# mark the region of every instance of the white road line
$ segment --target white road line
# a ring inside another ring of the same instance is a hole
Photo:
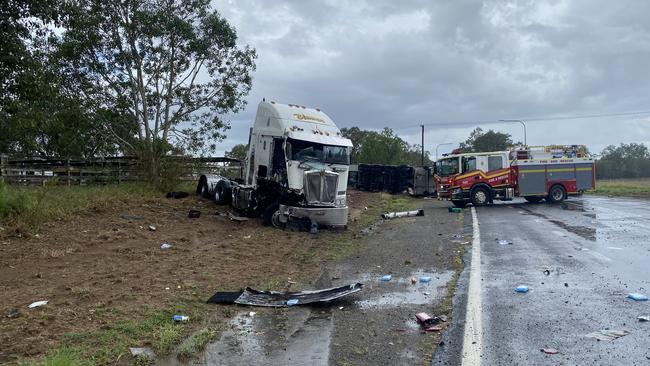
[[[481,362],[482,338],[482,317],[481,294],[481,248],[480,233],[478,219],[475,208],[471,207],[472,220],[473,224],[473,236],[471,260],[466,317],[464,332],[463,349],[461,363],[463,365],[479,366]]]

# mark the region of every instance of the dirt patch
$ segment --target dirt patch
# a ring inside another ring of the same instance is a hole
[[[117,202],[114,207],[91,209],[77,216],[44,224],[37,233],[28,237],[0,237],[0,316],[0,363],[40,355],[60,345],[66,334],[105,328],[123,319],[137,319],[177,298],[206,299],[217,290],[230,290],[251,286],[276,289],[286,285],[288,277],[294,280],[316,278],[321,249],[339,234],[323,231],[318,235],[265,228],[258,218],[236,224],[224,215],[229,209],[194,196],[183,199],[141,199],[128,202]],[[353,223],[360,219],[363,209],[376,201],[379,194],[351,191],[348,198]],[[49,300],[45,307],[27,309],[27,305],[38,300]],[[202,215],[196,219],[187,218],[189,209],[201,210]],[[172,249],[159,249],[162,242],[172,243]],[[123,215],[142,216],[143,220],[133,217],[125,219]],[[215,316],[228,317],[215,309]],[[149,230],[149,225],[155,225],[156,231]]]

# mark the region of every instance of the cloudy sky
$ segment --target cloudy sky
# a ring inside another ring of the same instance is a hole
[[[341,127],[357,126],[367,129],[391,128],[411,144],[420,143],[420,124],[425,124],[425,149],[434,153],[437,144],[463,141],[475,126],[511,133],[515,140],[523,140],[523,127],[516,123],[488,124],[501,119],[527,119],[527,140],[530,145],[555,144],[586,144],[594,152],[608,145],[623,142],[643,142],[650,145],[650,113],[633,115],[577,119],[535,120],[531,119],[650,111],[650,1],[573,0],[543,1],[477,1],[455,0],[419,1],[309,1],[215,0],[214,7],[237,29],[240,43],[254,47],[258,53],[257,68],[247,110],[231,117],[232,127],[221,147],[226,150],[238,143],[245,143],[259,101],[263,98],[321,108]],[[453,146],[440,146],[440,152],[446,152]]]

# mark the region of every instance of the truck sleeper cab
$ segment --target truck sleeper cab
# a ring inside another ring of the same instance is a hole
[[[249,133],[249,149],[247,154],[245,177],[241,183],[218,176],[201,176],[209,196],[213,195],[216,202],[222,204],[229,203],[238,211],[249,216],[263,215],[265,224],[281,227],[295,219],[332,227],[346,227],[348,210],[346,196],[348,173],[350,161],[351,141],[342,136],[339,129],[329,117],[319,109],[307,108],[302,106],[263,101],[259,104],[254,124]]]

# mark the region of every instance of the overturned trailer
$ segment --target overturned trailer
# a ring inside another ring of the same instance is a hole
[[[434,179],[433,168],[429,167],[415,167],[404,165],[397,166],[391,165],[367,164],[360,164],[358,168],[357,187],[359,189],[369,191],[384,191],[395,194],[405,192],[413,196],[421,196],[435,193],[435,183]]]
[[[249,133],[249,148],[246,160],[245,176],[243,180],[236,180],[217,175],[201,175],[197,187],[197,193],[212,198],[219,204],[229,204],[240,213],[249,216],[263,215],[265,224],[282,227],[293,221],[315,223],[321,226],[343,227],[347,225],[348,206],[346,200],[346,192],[350,159],[351,141],[343,137],[339,129],[329,117],[319,109],[296,105],[262,101],[259,105],[254,124]]]

